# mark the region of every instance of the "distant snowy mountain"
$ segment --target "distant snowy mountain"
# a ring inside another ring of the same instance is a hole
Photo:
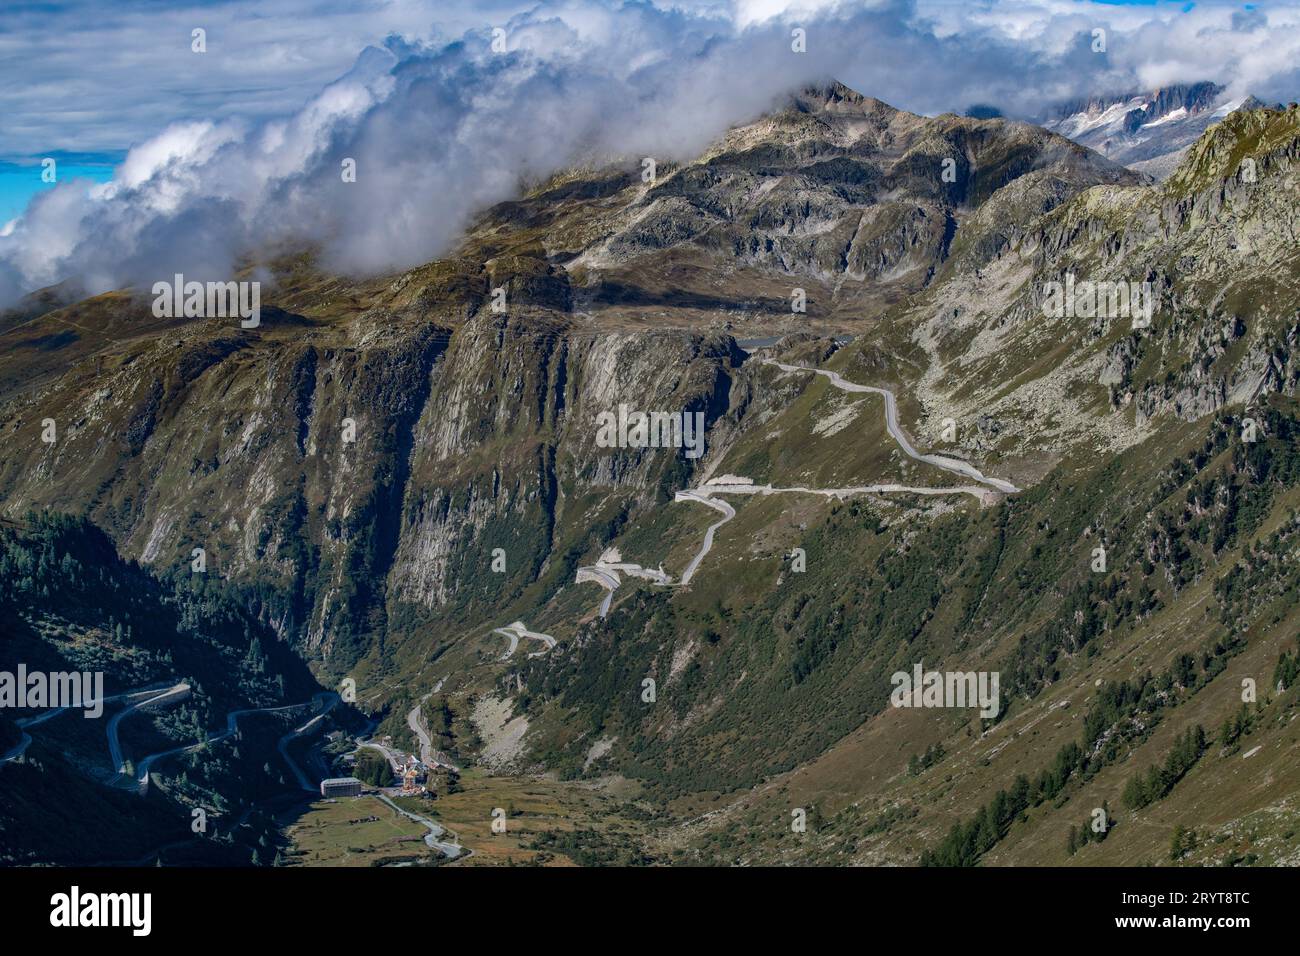
[[[1135,170],[1163,179],[1174,169],[1188,147],[1211,125],[1237,109],[1263,106],[1253,97],[1232,97],[1212,81],[1172,86],[1150,92],[1108,97],[1097,97],[1064,105],[1044,126]]]

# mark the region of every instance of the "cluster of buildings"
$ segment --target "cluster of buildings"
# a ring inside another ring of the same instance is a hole
[[[400,782],[400,794],[405,795],[416,795],[434,788],[432,771],[417,756],[393,751],[384,746],[370,744],[374,749],[378,749],[386,756],[395,776]],[[357,777],[340,777],[323,780],[320,785],[321,795],[325,797],[351,797],[360,795],[365,785]],[[355,761],[355,755],[351,754],[344,758],[350,762]]]
[[[428,771],[420,760],[412,754],[407,756],[399,771],[399,775],[402,781],[401,793],[406,796],[425,792],[425,787],[420,784],[420,780],[428,780]]]

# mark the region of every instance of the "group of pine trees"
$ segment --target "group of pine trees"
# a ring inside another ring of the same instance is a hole
[[[1273,684],[1280,691],[1284,691],[1295,685],[1300,674],[1300,648],[1293,654],[1284,651],[1280,657],[1273,676]]]
[[[1196,848],[1199,843],[1198,835],[1194,829],[1189,828],[1182,824],[1178,824],[1173,831],[1170,849],[1170,861],[1177,861]]]
[[[1072,856],[1080,849],[1094,842],[1099,843],[1104,841],[1115,822],[1111,817],[1108,802],[1103,802],[1102,807],[1076,829],[1072,826],[1069,831],[1067,842],[1067,853]]]
[[[1199,724],[1178,736],[1162,767],[1152,766],[1130,778],[1123,792],[1123,804],[1130,809],[1140,809],[1164,797],[1195,764],[1207,749],[1207,739],[1203,727]]]
[[[1120,754],[1124,734],[1108,734],[1140,714],[1148,714],[1147,727],[1153,726],[1158,712],[1177,703],[1179,687],[1185,692],[1207,679],[1197,673],[1197,658],[1184,654],[1157,679],[1149,671],[1133,681],[1107,682],[1099,691],[1084,720],[1084,745],[1072,741],[1059,749],[1052,762],[1033,781],[1019,776],[1012,791],[1000,791],[991,803],[981,808],[970,821],[955,824],[940,845],[921,854],[921,866],[971,866],[1003,837],[1019,813],[1058,797],[1072,779],[1087,779]],[[1151,769],[1131,779],[1123,797],[1126,806],[1137,809],[1165,795],[1206,750],[1206,734],[1199,725],[1180,736],[1164,767]],[[1199,661],[1206,674],[1221,668],[1223,662],[1240,648],[1240,641],[1222,640],[1210,644]],[[994,806],[1019,805],[1022,789],[1029,799],[1007,819]],[[1082,844],[1075,833],[1076,850]]]
[[[941,843],[932,850],[923,851],[920,860],[920,866],[959,867],[974,866],[982,855],[992,848],[1005,836],[1013,822],[1032,806],[1041,801],[1041,794],[1036,794],[1027,777],[1022,774],[1017,777],[1011,789],[999,791],[992,801],[980,808],[971,820],[955,824]]]
[[[355,776],[362,781],[377,787],[386,786],[392,782],[393,772],[386,756],[378,750],[371,748],[363,748],[357,755],[354,771]]]
[[[1255,716],[1247,705],[1243,703],[1236,713],[1231,718],[1226,718],[1220,730],[1218,744],[1221,749],[1228,751],[1235,751],[1237,743],[1242,736],[1250,732],[1252,727]]]
[[[924,753],[920,755],[914,754],[910,757],[908,765],[908,774],[915,777],[940,761],[946,756],[946,752],[941,743],[935,743],[927,747]]]

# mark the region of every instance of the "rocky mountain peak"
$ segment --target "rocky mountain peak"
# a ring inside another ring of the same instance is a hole
[[[867,111],[877,106],[884,106],[881,101],[865,96],[837,80],[829,80],[822,83],[811,84],[803,88],[792,97],[795,107],[805,112],[854,110]]]

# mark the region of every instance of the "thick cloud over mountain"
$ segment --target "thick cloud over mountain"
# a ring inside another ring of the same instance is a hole
[[[319,243],[328,268],[351,274],[397,269],[428,260],[443,252],[475,211],[568,164],[624,157],[685,158],[730,126],[768,110],[795,86],[832,77],[899,107],[930,113],[986,102],[1013,116],[1036,117],[1046,104],[1079,96],[1209,78],[1268,98],[1287,98],[1295,84],[1300,18],[1294,6],[1248,11],[1235,6],[1125,7],[1060,2],[961,5],[900,2],[790,4],[769,0],[678,5],[567,0],[500,17],[497,43],[490,23],[473,27],[453,41],[394,36],[363,51],[351,69],[295,112],[266,119],[264,98],[248,97],[243,119],[230,107],[186,112],[172,125],[134,147],[109,184],[65,183],[44,193],[0,233],[0,306],[40,286],[75,278],[90,292],[153,281],[181,270],[193,278],[225,278],[240,257],[288,240]],[[473,22],[465,7],[450,6],[445,23]],[[807,53],[792,52],[791,31],[806,30]],[[1106,28],[1106,53],[1093,53],[1093,29]],[[343,182],[341,163],[356,160],[356,182]]]

